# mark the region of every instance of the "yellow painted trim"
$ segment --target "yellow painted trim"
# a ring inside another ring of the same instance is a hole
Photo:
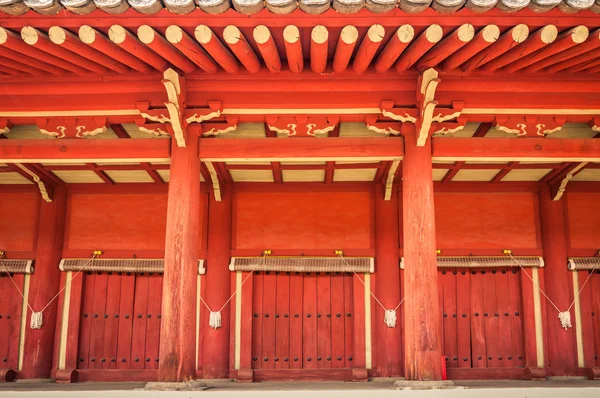
[[[485,114],[500,114],[523,115],[531,114],[538,115],[589,115],[600,114],[600,109],[558,109],[542,108],[536,109],[514,108],[465,108],[461,111],[463,115],[468,114],[478,115]]]
[[[199,342],[200,328],[201,300],[200,302],[201,292],[201,275],[197,275],[197,285],[196,308],[196,338],[195,369],[197,370],[199,369],[198,362]]]
[[[577,349],[578,367],[582,368],[585,366],[584,355],[584,347],[582,327],[580,298],[578,293],[580,289],[578,271],[572,271],[573,284],[574,300],[575,323],[574,328],[575,328]]]
[[[537,268],[532,268],[533,290],[534,311],[535,317],[535,330],[536,342],[537,364],[538,367],[543,368],[545,367],[544,344],[543,337],[543,324],[542,320],[541,299],[539,283],[539,274]]]
[[[220,113],[223,115],[230,115],[234,114],[239,115],[254,115],[258,114],[277,115],[287,115],[308,114],[319,115],[342,114],[380,114],[383,112],[378,108],[336,108],[326,109],[304,108],[276,109],[264,109],[242,108],[227,108]]]
[[[365,287],[364,292],[365,316],[365,363],[366,369],[372,369],[372,348],[371,325],[371,307],[370,284],[371,275],[365,272],[364,277],[364,283]]]
[[[86,117],[95,116],[117,116],[140,115],[140,111],[137,109],[122,109],[120,110],[77,110],[55,111],[8,111],[0,112],[0,117],[41,117],[64,116],[82,116]]]
[[[18,359],[18,366],[17,370],[21,371],[23,367],[23,362],[24,350],[26,335],[27,320],[28,308],[28,300],[30,284],[30,280],[31,274],[25,274],[24,277],[23,296],[21,317],[20,332],[19,342]]]
[[[235,162],[254,161],[258,160],[266,162],[281,161],[292,160],[300,162],[303,161],[308,161],[312,162],[317,161],[330,161],[334,160],[339,161],[372,161],[376,162],[381,161],[397,161],[402,160],[403,157],[344,157],[296,157],[292,156],[288,157],[258,157],[254,158],[249,152],[248,157],[238,158],[204,158],[200,159],[206,164],[210,162]],[[10,163],[9,161],[4,163]],[[0,160],[4,162],[1,158]]]
[[[171,158],[128,158],[110,159],[98,158],[76,159],[46,159],[42,158],[34,159],[20,159],[0,158],[0,162],[5,163],[19,163],[23,164],[38,163],[45,163],[54,165],[69,164],[74,162],[81,163],[89,163],[93,162],[100,163],[131,163],[154,162],[169,162]]]
[[[239,371],[241,364],[241,327],[242,305],[242,272],[237,270],[236,275],[236,280],[235,321],[235,331],[234,354],[234,369]]]
[[[72,277],[72,271],[66,272],[64,298],[62,309],[62,320],[60,332],[59,357],[58,362],[58,370],[64,370],[66,366],[66,352],[67,348],[68,326],[70,310],[70,305]]]

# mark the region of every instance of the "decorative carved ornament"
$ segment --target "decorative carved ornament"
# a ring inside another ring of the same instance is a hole
[[[574,165],[568,172],[560,181],[555,184],[551,184],[551,192],[553,201],[558,201],[563,195],[566,190],[569,181],[582,169],[589,163],[587,162],[581,162],[581,163]]]
[[[47,202],[52,202],[52,199],[45,184],[40,177],[26,166],[15,162],[15,166],[17,167],[27,174],[32,177],[33,181],[37,184],[38,188],[43,199]]]
[[[438,72],[435,69],[431,68],[422,73],[419,77],[418,83],[417,100],[417,108],[395,108],[393,101],[382,101],[380,107],[383,116],[404,123],[411,123],[415,124],[417,133],[417,146],[424,146],[429,136],[436,135],[445,135],[452,134],[464,128],[467,118],[460,118],[463,109],[465,105],[464,102],[453,102],[450,107],[439,106],[435,98],[436,89],[441,80],[438,76]],[[366,127],[373,131],[377,131],[381,128],[376,128],[370,127],[368,123]],[[398,130],[389,132],[399,134]]]
[[[216,171],[212,162],[205,162],[206,167],[209,173],[212,184],[214,197],[215,197],[215,200],[220,202],[222,200],[221,195],[220,184],[217,172]]]
[[[267,116],[266,121],[269,129],[275,132],[279,135],[291,137],[328,136],[329,132],[333,131],[339,122],[339,117],[335,117],[315,115],[309,116]]]
[[[384,200],[390,200],[392,195],[394,179],[395,179],[396,171],[397,171],[400,164],[400,160],[394,160],[388,172],[387,178],[386,180]]]
[[[206,131],[203,132],[203,136],[217,136],[233,132],[237,130],[239,122],[239,117],[226,117],[226,123],[213,123],[202,125]]]
[[[594,132],[600,132],[600,117],[594,117],[589,123],[589,125]]]
[[[209,101],[207,108],[190,109],[186,108],[186,90],[185,79],[172,69],[170,68],[164,71],[162,83],[165,87],[167,95],[167,102],[164,103],[165,108],[156,108],[150,109],[150,104],[146,102],[136,104],[141,116],[146,120],[153,123],[137,123],[141,130],[151,134],[159,135],[163,135],[167,133],[165,128],[160,126],[153,127],[154,122],[155,123],[164,124],[170,124],[172,128],[172,133],[179,147],[186,147],[186,128],[191,123],[200,123],[220,116],[222,111],[222,104],[218,101]]]
[[[35,123],[39,128],[41,133],[47,135],[57,138],[87,138],[107,131],[107,118],[54,118],[52,119],[35,119]]]
[[[539,136],[545,136],[554,133],[562,128],[567,119],[566,117],[548,117],[526,116],[521,117],[517,116],[497,116],[494,121],[494,126],[499,130],[509,134],[520,136],[530,135]]]

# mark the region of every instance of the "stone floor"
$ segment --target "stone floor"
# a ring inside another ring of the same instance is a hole
[[[261,383],[238,383],[228,380],[205,380],[208,390],[192,392],[162,392],[137,390],[144,387],[145,383],[84,383],[68,385],[62,384],[21,382],[0,384],[0,398],[25,397],[62,398],[130,397],[134,398],[149,397],[154,398],[193,397],[207,394],[220,397],[237,397],[260,398],[281,397],[281,393],[285,394],[285,398],[297,398],[304,397],[317,398],[321,397],[334,398],[377,398],[396,397],[400,394],[402,398],[421,397],[442,397],[489,398],[600,398],[600,381],[591,381],[580,379],[562,379],[539,382],[529,381],[456,381],[456,385],[461,388],[450,390],[416,391],[399,391],[392,389],[394,379],[375,379],[367,383],[333,382],[283,382]]]

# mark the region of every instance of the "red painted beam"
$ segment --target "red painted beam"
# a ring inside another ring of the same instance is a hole
[[[135,139],[111,140],[56,139],[58,140],[3,140],[0,144],[0,159],[6,163],[17,163],[21,162],[36,163],[46,160],[75,160],[98,161],[104,159],[144,159],[148,160],[157,159],[170,159],[170,140]]]
[[[445,159],[466,160],[482,158],[503,158],[509,160],[523,160],[527,159],[538,160],[584,161],[600,159],[600,141],[592,139],[569,139],[557,138],[553,139],[539,138],[488,138],[484,139],[462,138],[454,138],[447,140],[434,138],[432,146],[434,159]]]
[[[200,158],[204,161],[225,161],[229,159],[258,159],[262,158],[271,159],[289,159],[293,158],[316,159],[351,158],[377,158],[390,159],[402,157],[404,152],[403,141],[397,138],[321,138],[317,140],[311,139],[284,139],[268,140],[246,139],[239,138],[234,140],[210,139],[203,139],[199,149]]]
[[[302,71],[304,66],[304,62],[302,48],[301,38],[299,30],[296,26],[292,25],[288,25],[284,30],[283,34],[286,54],[287,58],[288,66],[291,72],[298,73]]]
[[[339,73],[345,71],[349,63],[358,39],[358,30],[353,26],[350,25],[343,28],[338,39],[334,55],[332,67],[335,73]]]

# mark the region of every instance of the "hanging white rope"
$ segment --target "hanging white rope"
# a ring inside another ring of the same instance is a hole
[[[210,313],[209,320],[209,326],[214,329],[219,329],[222,325],[222,318],[221,313],[223,309],[227,306],[237,293],[237,288],[229,298],[218,311],[213,311],[203,298],[200,296],[201,301]],[[262,258],[256,265],[252,267],[245,279],[241,283],[240,287],[242,287],[250,277],[257,268],[264,262],[266,257],[271,254],[271,250],[264,250]]]
[[[561,327],[567,330],[572,327],[570,311],[586,285],[590,279],[597,267],[594,267],[591,271],[588,277],[578,292],[576,296],[571,304],[566,311],[561,311],[557,306],[539,286],[539,283],[537,287],[539,291],[556,310],[558,313],[558,318],[561,324]],[[531,281],[534,287],[536,287],[532,277],[526,272],[524,268],[516,259],[512,254],[512,250],[505,250],[502,252],[506,255],[510,256],[513,262],[520,267],[523,272]]]
[[[403,304],[404,298],[400,301],[398,305],[393,309],[387,309],[373,293],[369,288],[369,293],[381,307],[384,311],[384,323],[390,328],[395,328],[397,321],[397,312],[398,308]],[[367,288],[365,282],[361,279],[359,275],[352,269],[343,255],[343,251],[335,251],[335,254],[339,256],[343,261],[348,270],[352,271],[353,273],[363,285],[366,290]]]
[[[36,330],[42,328],[43,324],[43,313],[60,294],[70,285],[72,280],[83,271],[83,269],[95,259],[99,255],[103,253],[100,251],[94,251],[93,255],[87,263],[83,266],[81,270],[76,273],[70,280],[68,279],[66,280],[65,285],[40,311],[36,312],[31,306],[28,301],[8,270],[2,258],[4,256],[4,252],[0,252],[0,264],[2,265],[3,269],[8,275],[10,279],[31,312],[30,328]]]

